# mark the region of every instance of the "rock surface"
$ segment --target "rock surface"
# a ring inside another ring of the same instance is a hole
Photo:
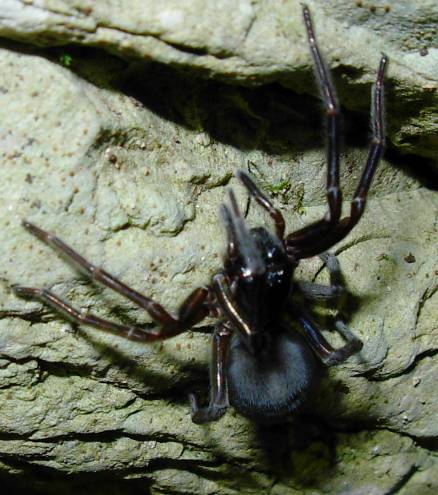
[[[251,202],[233,176],[238,168],[248,169],[286,215],[288,232],[324,215],[325,156],[322,118],[317,100],[301,17],[298,2],[223,2],[155,3],[131,2],[129,11],[116,1],[5,0],[0,7],[0,35],[5,38],[0,51],[0,223],[0,473],[6,483],[32,493],[89,493],[92,482],[96,493],[231,494],[436,494],[437,376],[438,195],[428,187],[436,177],[432,161],[437,157],[437,48],[432,29],[435,2],[398,2],[388,13],[380,3],[376,12],[345,2],[310,3],[321,42],[344,105],[346,137],[341,174],[345,199],[351,197],[366,156],[369,92],[380,51],[385,50],[392,60],[387,79],[389,150],[375,177],[366,214],[354,231],[336,247],[350,296],[342,309],[350,325],[365,343],[363,351],[339,368],[331,369],[307,414],[284,426],[260,427],[231,411],[219,422],[201,427],[191,423],[186,395],[195,388],[205,396],[211,321],[161,345],[144,346],[90,329],[76,328],[40,304],[15,298],[10,287],[17,284],[49,288],[75,306],[113,320],[151,325],[147,315],[120,297],[89,282],[51,250],[25,232],[19,223],[23,217],[60,236],[87,258],[174,311],[193,288],[206,282],[220,268],[224,237],[217,210],[231,184],[248,213],[249,225],[269,225],[269,219]],[[299,278],[326,281],[318,258],[301,263]]]
[[[254,84],[276,81],[300,93],[315,92],[314,86],[308,84],[309,62],[299,0],[290,0],[280,3],[275,0],[200,0],[185,2],[166,0],[158,3],[132,0],[128,3],[118,0],[3,0],[0,9],[0,36],[45,47],[72,45],[98,47],[129,60],[150,60],[235,83]],[[387,53],[391,60],[389,104],[393,110],[388,116],[388,131],[393,142],[405,152],[428,158],[437,164],[438,130],[438,35],[436,29],[438,10],[435,0],[384,2],[348,2],[344,0],[332,0],[321,2],[307,2],[315,15],[315,24],[341,92],[348,96],[342,100],[346,107],[355,110],[365,110],[365,95],[376,69],[381,52]]]

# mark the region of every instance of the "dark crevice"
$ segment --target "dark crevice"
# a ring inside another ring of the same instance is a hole
[[[38,484],[42,477],[45,483],[56,483],[63,479],[67,484],[69,489],[82,480],[87,480],[91,483],[105,483],[109,479],[119,480],[128,475],[140,474],[143,482],[148,478],[148,474],[168,469],[186,471],[206,479],[219,482],[225,479],[231,479],[240,489],[245,488],[254,490],[263,489],[253,474],[258,473],[264,473],[268,476],[274,476],[275,472],[291,475],[291,458],[292,450],[307,448],[313,442],[322,442],[331,446],[330,450],[332,457],[332,470],[336,465],[336,433],[355,433],[371,430],[354,428],[338,430],[327,430],[327,423],[308,419],[295,425],[293,445],[289,445],[286,450],[279,453],[285,462],[282,468],[280,458],[268,469],[249,467],[245,467],[246,462],[229,462],[227,458],[215,453],[214,460],[180,459],[162,457],[150,460],[146,466],[135,468],[121,468],[105,474],[99,473],[83,473],[72,475],[55,469],[32,465],[32,461],[38,461],[38,458],[31,458],[27,457],[19,458],[3,456],[3,461],[15,467],[19,467],[27,473],[26,477],[20,480],[34,477],[34,483]],[[77,440],[88,442],[111,442],[123,437],[127,437],[142,441],[164,441],[177,442],[200,451],[206,451],[206,449],[174,438],[159,439],[154,435],[128,435],[122,432],[113,431],[96,434],[81,434],[65,435],[43,440],[35,440],[35,442],[50,443],[62,441]],[[279,434],[290,437],[289,427],[277,426],[277,434],[270,428],[263,427],[267,439],[276,446],[277,452],[280,445],[277,438]],[[386,493],[390,495],[395,495],[402,487],[406,485],[417,470],[415,466]],[[13,434],[6,439],[18,439]],[[46,456],[40,460],[48,460]],[[52,493],[48,491],[43,493]]]
[[[206,131],[215,141],[234,146],[242,150],[262,149],[273,156],[291,155],[318,147],[323,149],[325,138],[323,111],[319,99],[312,95],[299,93],[286,88],[282,83],[287,83],[286,75],[277,74],[272,82],[251,86],[242,81],[221,81],[203,77],[193,69],[182,69],[154,62],[126,61],[97,48],[67,45],[60,47],[42,49],[5,41],[5,47],[20,52],[45,57],[61,65],[65,54],[69,54],[69,69],[99,87],[119,91],[135,99],[138,103],[164,118],[189,129]],[[437,190],[438,170],[433,159],[400,152],[388,142],[386,157],[394,167],[398,168],[417,180],[426,188]],[[369,111],[367,103],[361,110],[342,109],[343,122],[341,136],[347,146],[366,149],[369,144]],[[417,115],[422,103],[419,95],[416,100],[407,100],[403,108],[404,120],[409,121]],[[341,99],[352,105],[348,88],[342,88],[344,69],[335,71],[334,77],[339,88],[346,93]],[[388,114],[392,115],[400,110],[400,101],[392,101],[391,81],[387,81],[389,97]],[[369,86],[356,88],[356,102],[360,97],[369,102]],[[304,90],[317,84],[306,71],[301,85]],[[426,94],[424,106],[433,105],[432,97]],[[102,68],[98,75],[95,70],[96,63]],[[398,130],[391,123],[391,135]],[[300,79],[300,74],[293,74],[295,78]],[[191,47],[181,47],[191,52]]]
[[[61,377],[66,377],[77,376],[90,378],[92,379],[99,376],[92,367],[87,366],[83,365],[78,365],[66,362],[60,361],[49,361],[36,358],[39,368],[43,372],[47,372],[49,375]],[[103,374],[100,376],[104,376]]]
[[[208,52],[207,48],[195,47],[173,42],[168,41],[158,38],[158,40],[171,47],[183,53],[191,55],[200,56],[213,56],[216,58],[227,58],[228,55],[224,54],[222,57],[218,57],[218,55],[214,55]]]
[[[417,471],[419,469],[415,466],[412,466],[408,472],[396,483],[395,484],[390,490],[386,491],[384,495],[395,495],[400,492],[401,489],[407,485],[407,484],[413,476]]]
[[[421,437],[402,431],[385,426],[383,426],[377,421],[370,418],[370,421],[358,420],[355,424],[350,423],[342,425],[338,423],[330,423],[330,421],[326,422],[328,428],[334,433],[351,434],[358,434],[364,432],[369,432],[371,433],[381,431],[388,431],[396,435],[408,438],[414,442],[416,446],[420,447],[432,452],[436,451],[438,448],[438,436]]]
[[[223,469],[232,475],[232,479],[240,478],[240,484],[256,488],[258,485],[251,472],[238,462],[231,463],[217,454],[213,460],[193,459],[178,459],[162,457],[152,459],[144,466],[115,469],[110,473],[94,473],[95,477],[92,482],[97,482],[99,478],[103,480],[112,476],[119,478],[129,475],[141,474],[144,481],[146,474],[168,469],[186,471],[207,479],[220,481],[224,479]],[[28,475],[44,473],[48,473],[59,479],[68,474],[62,470],[41,466],[37,467],[32,463],[39,460],[46,461],[51,458],[46,454],[39,456],[20,456],[5,454],[1,454],[0,458],[5,462],[15,467],[20,466]],[[82,435],[64,435],[49,439],[35,440],[33,442],[50,444],[55,442],[77,440],[88,442],[112,442],[118,438],[127,437],[142,441],[153,441],[158,443],[162,441],[153,436],[122,435],[115,432],[105,432],[100,434]],[[185,442],[184,445],[190,446],[199,452],[206,451],[198,446],[189,444]],[[76,475],[78,479],[87,477],[89,473],[83,472]],[[174,439],[170,439],[171,442],[178,442]],[[221,467],[221,472],[216,470]]]
[[[16,440],[27,441],[33,441],[28,438],[30,434],[25,436],[21,434],[15,433],[11,433],[2,431],[1,433],[0,431],[0,441],[12,441]]]
[[[2,482],[2,489],[9,493],[20,495],[60,495],[82,495],[97,494],[126,495],[126,493],[133,493],[141,495],[151,495],[150,487],[153,481],[144,476],[140,479],[125,479],[122,473],[109,471],[104,473],[94,472],[69,473],[59,471],[55,468],[39,465],[33,465],[19,459],[3,458],[4,463],[9,465],[13,474],[0,473],[0,478]]]
[[[108,430],[104,431],[91,433],[73,432],[67,434],[57,435],[41,438],[31,438],[34,433],[29,433],[25,435],[14,433],[0,433],[0,441],[14,441],[16,440],[38,444],[52,444],[73,441],[79,441],[84,444],[89,443],[106,443],[110,444],[122,438],[128,438],[140,442],[153,442],[165,444],[168,443],[178,443],[197,450],[208,452],[209,450],[200,445],[193,443],[169,434],[137,434],[127,433],[122,430]],[[207,465],[216,465],[217,463],[208,461]],[[34,457],[23,456],[23,459],[33,459]],[[46,457],[42,457],[44,460]]]
[[[192,328],[192,330],[194,333],[198,333],[202,335],[212,335],[213,331],[213,326],[211,325],[206,325],[204,326],[197,326]]]
[[[214,140],[246,150],[255,149],[263,150],[274,156],[286,153],[293,153],[324,146],[325,137],[323,112],[320,101],[313,96],[295,92],[286,88],[278,81],[255,87],[238,86],[213,80],[199,79],[168,67],[153,63],[144,68],[134,62],[114,84],[124,93],[134,97],[146,107],[163,117],[187,128],[205,130]],[[418,180],[423,186],[436,190],[438,173],[434,160],[415,155],[403,154],[388,142],[386,158],[392,165]],[[367,107],[360,111],[342,108],[341,137],[348,147],[368,149],[370,137],[369,126],[370,116]],[[410,112],[415,113],[417,108],[412,107]],[[181,102],[181,94],[186,96]]]
[[[425,449],[433,452],[437,452],[438,450],[438,436],[424,437],[420,437],[411,435],[410,437],[414,440],[417,445]]]
[[[381,429],[386,430],[396,434],[410,439],[418,446],[432,452],[436,451],[438,448],[438,436],[429,436],[421,437],[405,432],[386,427],[387,428],[378,428]]]
[[[203,462],[179,459],[159,458],[150,462],[148,466],[148,471],[156,472],[162,470],[172,469],[190,472],[203,478],[211,481],[224,482],[224,480],[230,480],[233,485],[240,490],[250,489],[253,490],[259,490],[263,489],[256,477],[255,473],[264,471],[257,471],[253,473],[240,465],[232,465],[228,463],[224,463],[220,460],[213,462]],[[221,467],[221,471],[214,469]]]
[[[424,359],[429,357],[433,357],[438,353],[438,349],[429,349],[416,355],[414,359],[411,364],[402,370],[388,374],[384,376],[374,376],[373,374],[376,370],[372,370],[369,372],[363,372],[360,376],[366,377],[369,381],[374,382],[385,381],[402,376],[409,373],[414,370],[419,363]]]
[[[57,318],[53,318],[53,311],[48,310],[45,308],[41,308],[43,309],[32,311],[0,311],[0,319],[7,318],[15,318],[35,324],[42,323],[47,323],[56,319]]]
[[[407,175],[416,180],[424,187],[433,191],[438,191],[438,168],[434,160],[416,155],[408,154],[403,154],[399,152],[394,148],[387,148],[385,155],[386,159],[388,160]]]

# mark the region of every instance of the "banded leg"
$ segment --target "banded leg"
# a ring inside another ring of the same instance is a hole
[[[329,273],[330,281],[330,285],[325,285],[311,282],[301,281],[297,283],[301,292],[305,298],[312,300],[328,300],[336,298],[342,295],[346,291],[342,284],[342,277],[339,262],[336,256],[332,253],[328,252],[323,252],[319,256],[324,263]]]
[[[131,326],[119,324],[99,317],[91,313],[82,312],[73,307],[48,290],[43,289],[15,286],[13,290],[17,296],[29,298],[38,300],[46,304],[72,321],[76,323],[89,326],[118,335],[130,340],[147,343],[166,339],[177,335],[183,332],[199,321],[197,315],[207,313],[203,306],[206,296],[199,293],[199,288],[191,294],[182,305],[179,311],[178,318],[173,318],[172,324],[161,326],[156,329],[146,329],[136,326]]]
[[[226,362],[232,330],[223,323],[220,323],[215,329],[212,339],[212,352],[210,372],[210,398],[209,405],[203,408],[199,408],[197,399],[194,394],[190,394],[189,398],[191,406],[191,416],[194,423],[200,424],[217,420],[224,414],[229,404],[228,392],[226,378]]]
[[[273,205],[269,200],[257,186],[250,176],[245,172],[241,170],[237,171],[237,176],[248,190],[249,193],[254,197],[258,204],[262,206],[269,214],[274,221],[276,230],[277,237],[281,240],[284,238],[285,224],[284,218],[281,212],[276,208]]]
[[[76,322],[92,326],[104,330],[119,334],[127,338],[146,342],[168,338],[182,332],[207,316],[208,312],[207,297],[210,291],[206,288],[197,288],[188,296],[181,306],[176,318],[169,313],[159,304],[153,300],[135,291],[107,272],[93,265],[57,237],[24,220],[23,226],[46,244],[59,250],[72,262],[78,266],[84,274],[93,280],[99,282],[130,300],[147,311],[151,317],[160,327],[155,331],[147,331],[140,328],[121,325],[105,320],[91,314],[83,314],[50,292],[44,289],[15,286],[13,290],[19,296],[27,297],[40,300]]]
[[[358,352],[362,349],[363,345],[362,341],[354,335],[342,321],[338,320],[335,323],[335,328],[341,335],[346,342],[341,348],[335,349],[331,346],[322,334],[320,330],[313,320],[308,315],[299,315],[298,319],[302,326],[309,343],[314,351],[326,366],[334,366],[342,363],[352,355]]]
[[[371,121],[373,136],[370,146],[366,163],[352,201],[350,216],[339,221],[341,209],[341,194],[339,188],[339,177],[338,116],[338,108],[335,100],[334,91],[330,83],[328,73],[325,68],[316,43],[311,22],[309,11],[304,7],[304,14],[310,46],[314,60],[325,104],[328,121],[329,142],[328,151],[327,196],[329,210],[325,218],[288,235],[286,239],[287,252],[294,260],[313,256],[328,249],[345,237],[357,223],[362,215],[365,208],[367,193],[377,166],[382,155],[385,143],[383,119],[383,86],[384,74],[388,59],[385,55],[382,56],[372,92]]]
[[[328,210],[324,218],[289,235],[286,238],[287,246],[292,245],[296,247],[306,244],[312,244],[327,232],[334,225],[338,222],[341,214],[342,200],[342,194],[339,184],[339,144],[340,140],[339,133],[339,122],[340,110],[335,89],[331,81],[329,73],[319,49],[316,39],[310,14],[308,8],[304,5],[303,13],[307,34],[308,42],[316,71],[317,79],[320,88],[326,116],[326,124],[328,136],[327,151],[327,165],[326,194]]]
[[[78,267],[82,273],[91,279],[102,284],[120,294],[146,310],[157,324],[165,326],[174,324],[178,321],[173,317],[158,303],[132,289],[110,274],[102,269],[93,265],[60,239],[27,221],[23,221],[23,226],[30,232],[46,244],[60,251],[67,259]],[[206,289],[197,289],[203,292]],[[191,308],[186,308],[189,312]]]
[[[354,334],[345,324],[342,320],[336,320],[335,327],[338,332],[343,338],[346,342],[346,344],[340,348],[335,350],[324,363],[328,366],[335,366],[342,363],[352,355],[360,351],[363,347],[363,342],[357,337]]]
[[[313,256],[319,252],[327,250],[346,236],[358,222],[364,212],[366,204],[366,197],[369,189],[376,169],[383,152],[385,141],[383,125],[383,78],[388,59],[385,55],[381,59],[376,81],[373,90],[372,126],[373,132],[373,138],[369,150],[367,160],[362,173],[360,180],[351,203],[350,216],[343,218],[338,224],[333,226],[329,231],[316,242],[302,242],[300,246],[295,246],[295,242],[292,234],[286,238],[287,248],[288,252],[296,258],[303,258]]]
[[[228,320],[232,322],[233,325],[240,334],[244,342],[248,342],[248,340],[251,336],[251,328],[249,324],[235,305],[227,282],[225,276],[222,274],[218,274],[213,277],[215,293],[221,308]]]

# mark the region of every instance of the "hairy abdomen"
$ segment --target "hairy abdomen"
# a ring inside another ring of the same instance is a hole
[[[278,421],[297,410],[306,402],[313,391],[319,384],[321,373],[321,365],[302,336],[295,332],[281,332],[272,334],[272,341],[270,347],[262,355],[256,356],[250,353],[235,333],[229,351],[227,369],[227,379],[230,403],[239,412],[253,419],[260,421]]]

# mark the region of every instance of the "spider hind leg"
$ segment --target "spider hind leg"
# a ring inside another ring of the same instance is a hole
[[[316,324],[308,315],[300,315],[298,319],[302,327],[310,345],[323,363],[327,366],[332,366],[339,365],[351,356],[361,350],[363,346],[362,341],[357,337],[353,333],[341,320],[337,319],[335,323],[335,328],[341,335],[345,341],[344,345],[338,349],[334,349],[325,338]]]

